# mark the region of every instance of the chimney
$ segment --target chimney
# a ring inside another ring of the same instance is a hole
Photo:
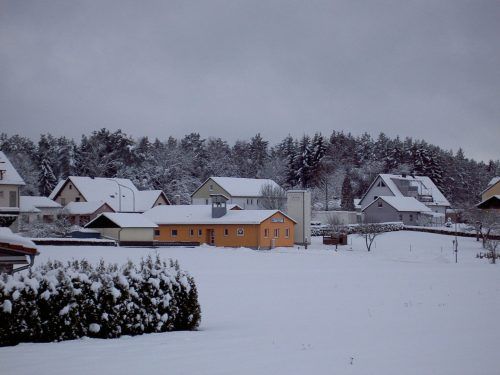
[[[177,195],[174,195],[174,205],[178,205],[182,204],[180,202],[180,198],[181,198],[179,194],[175,194]]]
[[[227,207],[226,203],[228,199],[223,195],[219,194],[210,194],[210,195],[212,202],[212,218],[219,218],[227,214]]]

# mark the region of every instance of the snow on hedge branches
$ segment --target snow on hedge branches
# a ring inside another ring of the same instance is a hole
[[[198,327],[201,317],[196,286],[193,278],[179,268],[178,262],[171,260],[167,263],[156,256],[143,258],[138,267],[130,261],[121,267],[115,264],[107,264],[102,261],[95,267],[85,260],[75,260],[66,264],[56,261],[48,262],[27,274],[0,275],[0,346],[13,345],[22,342],[47,342],[74,339],[86,336],[98,338],[111,338],[128,335],[179,330],[193,330]]]

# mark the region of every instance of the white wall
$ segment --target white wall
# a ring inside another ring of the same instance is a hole
[[[287,191],[287,206],[286,211],[287,215],[294,219],[297,223],[294,228],[294,235],[295,243],[300,244],[311,243],[311,195],[310,191],[302,190],[293,190],[291,191]]]

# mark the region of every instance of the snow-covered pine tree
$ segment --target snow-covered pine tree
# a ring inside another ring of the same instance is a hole
[[[351,173],[347,172],[344,178],[343,185],[342,183],[341,202],[341,206],[342,210],[349,211],[354,211],[355,207],[354,204],[354,200],[353,189],[351,183],[351,179],[350,174]]]
[[[57,184],[57,180],[53,172],[50,161],[47,159],[42,159],[40,164],[39,179],[39,191],[42,196],[49,196],[52,191]]]

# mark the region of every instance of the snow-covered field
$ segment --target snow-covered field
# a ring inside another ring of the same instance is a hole
[[[196,278],[203,315],[200,331],[156,334],[110,340],[85,339],[57,343],[29,344],[0,348],[0,374],[288,374],[500,374],[500,366],[497,353],[500,345],[500,267],[475,258],[481,246],[472,238],[459,238],[459,263],[455,265],[451,236],[412,232],[391,232],[378,237],[372,253],[367,253],[361,239],[351,236],[353,244],[336,251],[327,250],[317,241],[309,250],[279,249],[271,251],[254,251],[246,249],[196,248],[166,248],[157,250],[162,256],[175,258]],[[154,250],[137,248],[87,247],[53,247],[45,246],[38,260],[82,258],[96,261],[101,257],[108,261],[123,263],[128,258],[135,260]]]

